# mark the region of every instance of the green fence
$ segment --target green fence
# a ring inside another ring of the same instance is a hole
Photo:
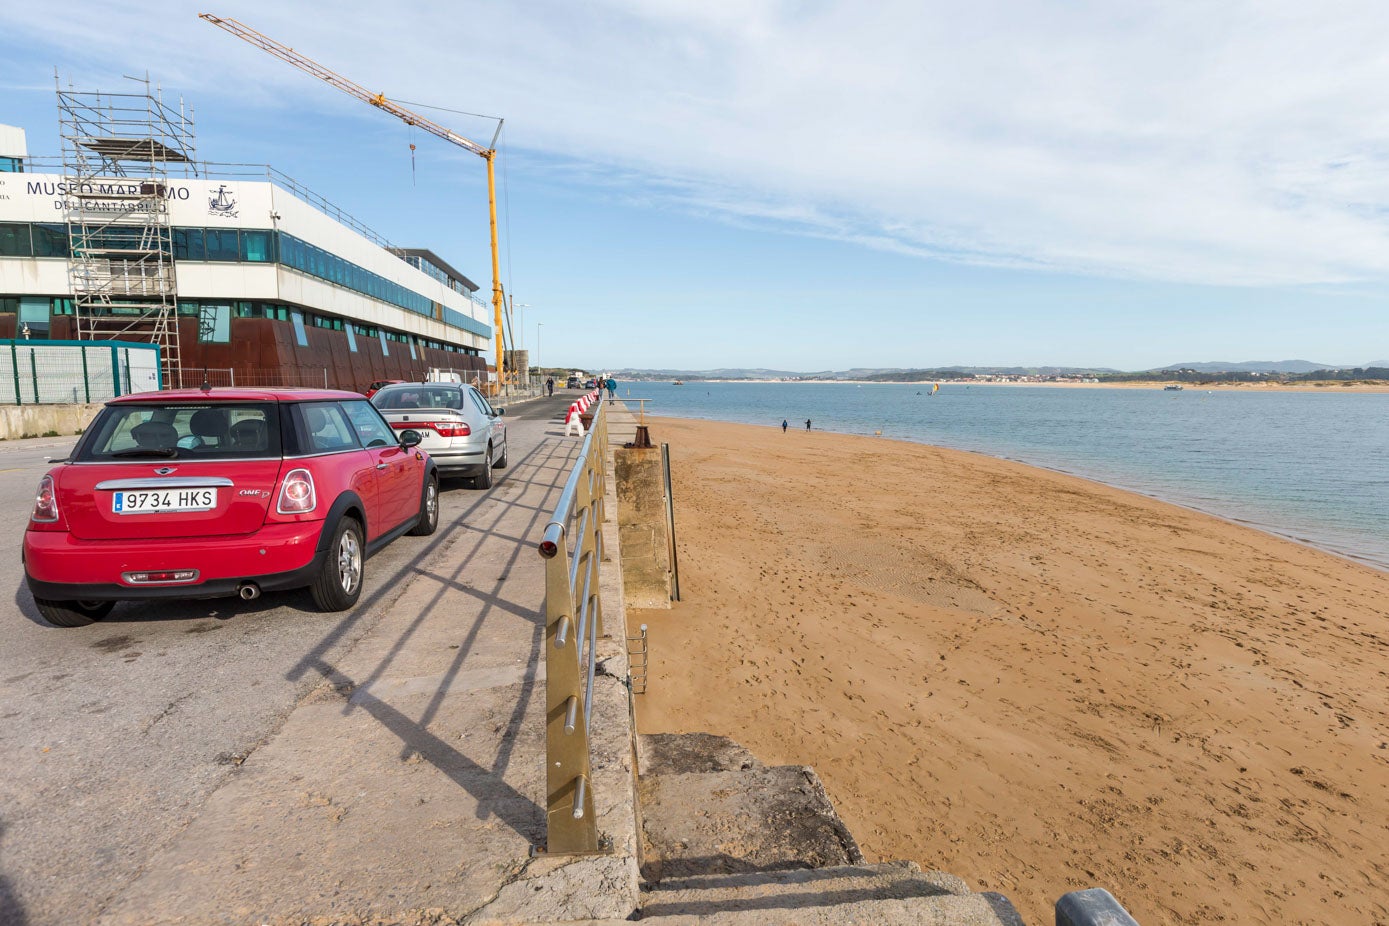
[[[116,396],[161,388],[160,355],[158,345],[115,341],[44,341],[0,339],[0,404],[66,404],[103,402]]]

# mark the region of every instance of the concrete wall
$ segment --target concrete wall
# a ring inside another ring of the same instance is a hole
[[[100,404],[73,404],[69,405],[0,405],[0,440],[45,436],[51,431],[63,436],[76,435],[86,428],[101,408]]]
[[[615,477],[618,505],[617,512],[622,553],[622,576],[625,605],[630,608],[670,608],[670,560],[664,502],[664,482],[660,448],[620,448],[613,451]]]

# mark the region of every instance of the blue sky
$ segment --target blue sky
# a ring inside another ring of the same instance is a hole
[[[200,10],[239,20],[392,99],[505,117],[500,159],[503,283],[524,308],[518,339],[545,364],[597,367],[840,369],[850,367],[1051,364],[1141,369],[1179,361],[1304,359],[1349,366],[1389,357],[1389,4],[1378,2],[1055,2],[908,0],[601,0],[594,2],[225,3],[76,2],[58,9],[30,3],[0,6],[0,122],[25,127],[33,155],[59,153],[53,71],[80,90],[117,89],[142,73],[194,106],[200,159],[273,164],[399,244],[432,248],[490,292],[484,162],[404,125],[196,18]],[[420,109],[465,136],[488,143],[494,122]]]

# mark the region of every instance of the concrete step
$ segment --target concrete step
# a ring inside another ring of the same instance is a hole
[[[658,888],[642,892],[641,919],[661,919],[663,926],[693,922],[719,923],[874,924],[965,924],[983,926],[1021,926],[1021,919],[1005,898],[995,894],[973,894],[960,878],[943,872],[922,872],[913,861],[822,868],[668,878]]]
[[[859,864],[864,860],[854,839],[837,815],[816,773],[806,766],[760,767],[739,770],[641,776],[638,783],[643,825],[643,878],[653,884],[672,877],[826,867]]]
[[[804,903],[767,901],[744,902],[736,899],[667,914],[641,912],[643,921],[649,917],[665,926],[691,926],[695,924],[718,924],[722,926],[870,926],[1026,926],[1006,898],[991,893],[903,899],[871,899],[816,905],[813,896]]]
[[[735,872],[667,877],[659,883],[645,885],[642,892],[643,904],[667,905],[718,900],[733,896],[759,899],[816,893],[824,895],[857,894],[881,898],[900,898],[971,893],[967,885],[955,876],[941,872],[924,872],[911,860],[827,867]]]
[[[691,923],[838,926],[842,924],[973,926],[1024,926],[1006,897],[991,893],[972,893],[960,878],[941,872],[924,872],[912,861],[866,864],[854,839],[840,819],[813,769],[800,766],[765,767],[733,740],[708,734],[642,735],[638,741],[639,788],[643,847],[641,919],[661,919],[663,926],[684,926]]]
[[[747,749],[728,737],[705,733],[682,734],[643,734],[638,736],[638,762],[641,775],[659,775],[744,770],[763,766]]]

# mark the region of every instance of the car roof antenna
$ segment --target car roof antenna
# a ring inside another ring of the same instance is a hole
[[[207,367],[205,365],[203,372],[204,375],[202,383],[200,387],[201,391],[210,392],[211,388],[210,380]]]

